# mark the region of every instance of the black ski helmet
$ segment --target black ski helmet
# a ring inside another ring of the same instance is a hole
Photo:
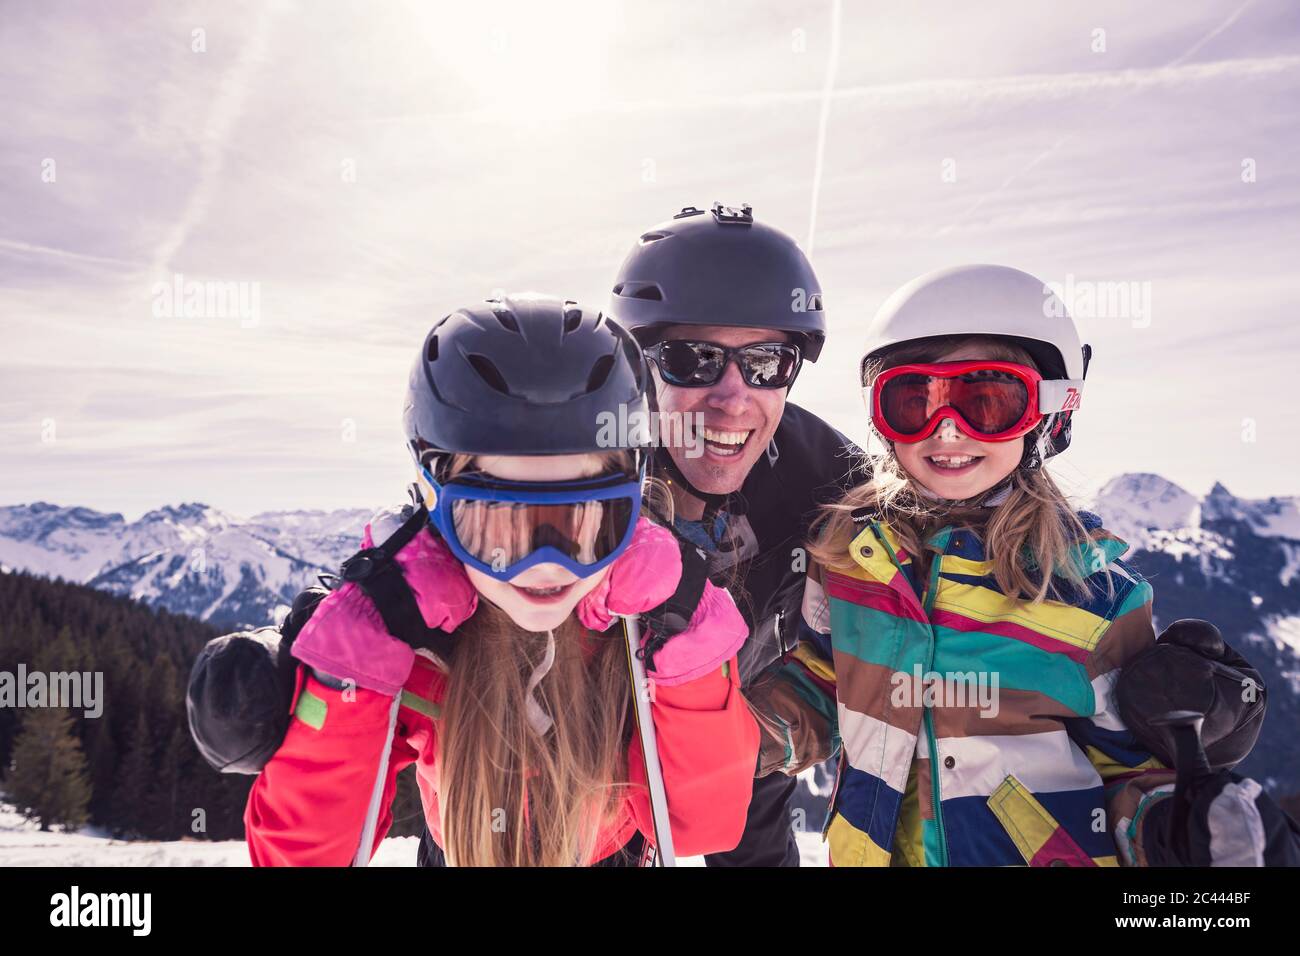
[[[640,348],[627,331],[601,314],[584,311],[576,302],[532,292],[488,300],[447,314],[430,330],[411,369],[403,414],[405,434],[418,463],[429,450],[470,454],[551,455],[643,448],[648,442],[649,428],[602,428],[612,414],[616,420],[648,424],[648,370]]]
[[[618,271],[607,310],[646,347],[653,345],[664,328],[674,325],[724,326],[769,328],[791,333],[807,361],[817,360],[825,338],[826,325],[820,284],[808,260],[790,235],[754,220],[749,204],[737,208],[715,203],[708,212],[691,206],[642,234]]]

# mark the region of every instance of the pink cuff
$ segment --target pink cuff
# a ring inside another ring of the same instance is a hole
[[[707,582],[702,597],[687,629],[669,639],[654,655],[654,670],[647,675],[658,684],[672,686],[688,682],[715,671],[735,655],[748,637],[748,626],[727,590]]]

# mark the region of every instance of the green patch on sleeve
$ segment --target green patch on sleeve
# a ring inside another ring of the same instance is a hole
[[[300,695],[294,712],[296,717],[309,726],[318,731],[322,729],[327,715],[327,702],[309,691],[304,689]]]
[[[424,698],[404,689],[401,695],[401,705],[432,719],[436,720],[441,718],[441,707],[435,702]]]

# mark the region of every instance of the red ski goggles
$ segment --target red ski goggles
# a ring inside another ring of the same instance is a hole
[[[1069,412],[1079,407],[1083,381],[1045,379],[1031,366],[999,361],[959,361],[942,363],[903,365],[888,369],[862,390],[874,427],[888,440],[912,444],[928,438],[945,418],[951,418],[966,435],[980,441],[996,442],[1013,440],[1030,432],[1047,416],[1059,412]]]

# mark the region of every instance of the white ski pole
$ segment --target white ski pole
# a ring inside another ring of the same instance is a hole
[[[643,662],[638,655],[641,639],[639,618],[633,616],[623,618],[628,660],[633,692],[634,712],[643,754],[649,789],[658,865],[666,867],[675,867],[676,863],[668,812],[668,807],[650,705],[650,689]]]
[[[377,775],[371,795],[357,853],[353,862],[354,866],[367,867],[372,854],[375,837],[391,750],[393,744],[401,696],[400,690],[391,705],[386,738],[380,761]]]

